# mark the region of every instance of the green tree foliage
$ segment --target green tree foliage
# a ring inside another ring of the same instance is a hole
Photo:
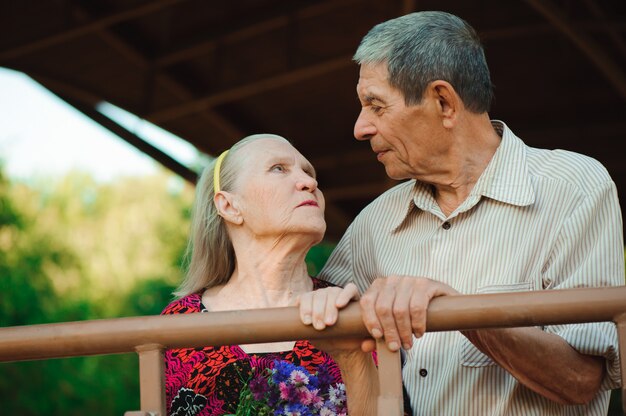
[[[0,170],[0,326],[22,325],[114,317],[158,314],[172,298],[171,292],[181,279],[181,257],[185,247],[193,188],[174,177],[165,174],[143,179],[123,179],[111,184],[98,184],[85,174],[73,173],[58,181],[41,181],[30,185],[10,183]],[[124,354],[18,363],[0,363],[0,414],[40,415],[45,414],[118,414],[139,408],[138,361],[135,354]]]
[[[335,243],[323,242],[311,248],[311,250],[307,253],[306,260],[308,271],[310,275],[315,276],[319,273],[336,245]]]

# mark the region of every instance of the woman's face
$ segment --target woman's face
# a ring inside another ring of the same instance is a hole
[[[322,192],[318,189],[314,168],[302,154],[286,141],[275,138],[263,138],[251,142],[240,149],[239,172],[236,178],[233,191],[243,218],[243,225],[257,237],[280,237],[295,234],[310,237],[312,245],[322,240],[326,227],[324,216],[325,202]]]

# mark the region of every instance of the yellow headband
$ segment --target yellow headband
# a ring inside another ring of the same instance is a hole
[[[217,159],[214,169],[214,194],[216,194],[221,191],[220,184],[220,175],[221,165],[224,159],[228,152],[228,150],[225,150]]]

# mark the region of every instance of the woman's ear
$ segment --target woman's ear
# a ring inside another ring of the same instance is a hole
[[[240,225],[243,223],[243,217],[237,203],[236,196],[228,192],[221,191],[214,195],[214,203],[217,210],[218,214],[222,217],[227,221],[233,224]]]

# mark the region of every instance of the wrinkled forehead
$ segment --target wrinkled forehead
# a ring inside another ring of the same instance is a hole
[[[264,136],[255,139],[247,143],[237,150],[237,160],[241,163],[240,167],[251,166],[263,164],[269,159],[279,156],[284,157],[302,157],[298,151],[285,139],[279,136]]]
[[[368,94],[372,90],[387,89],[391,89],[395,88],[389,83],[389,75],[386,62],[370,64],[361,64],[359,71],[359,78],[356,86],[357,94],[360,96]]]
[[[257,176],[263,171],[276,164],[299,166],[313,176],[315,176],[315,170],[307,159],[294,147],[286,139],[279,137],[267,137],[256,139],[247,143],[237,150],[235,164],[234,168],[237,173],[234,185],[237,189],[243,180],[247,180],[252,176]]]

